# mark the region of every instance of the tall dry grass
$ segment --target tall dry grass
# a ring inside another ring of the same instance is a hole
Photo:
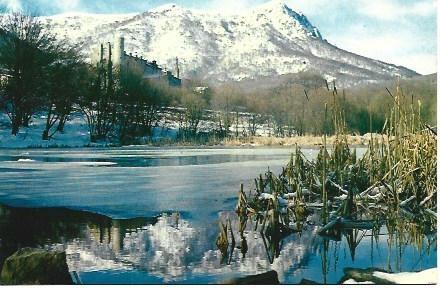
[[[339,105],[337,93],[333,93],[333,100],[330,110],[336,135],[331,137],[323,136],[319,154],[316,159],[311,161],[306,159],[298,146],[287,165],[278,176],[269,171],[255,179],[255,188],[247,195],[241,188],[237,211],[240,217],[255,220],[265,234],[275,231],[282,233],[287,229],[300,230],[307,215],[318,211],[322,217],[322,231],[327,232],[336,227],[350,226],[355,227],[370,227],[371,223],[379,225],[386,224],[390,233],[397,229],[407,235],[409,230],[414,235],[436,230],[437,216],[435,211],[437,207],[436,153],[437,149],[435,131],[426,127],[420,116],[420,103],[409,100],[398,87],[394,95],[390,93],[394,100],[394,104],[389,114],[381,135],[370,135],[367,151],[362,158],[356,158],[356,151],[350,148],[351,144],[347,135],[343,109]]]

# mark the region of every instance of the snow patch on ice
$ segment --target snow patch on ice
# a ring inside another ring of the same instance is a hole
[[[35,160],[29,159],[18,159],[17,162],[37,162]]]
[[[350,285],[359,284],[376,284],[373,282],[369,281],[357,282],[357,281],[353,279],[349,279],[342,283],[343,284]]]

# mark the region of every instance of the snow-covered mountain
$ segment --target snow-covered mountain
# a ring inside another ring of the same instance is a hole
[[[40,18],[47,27],[61,38],[67,38],[82,48],[85,55],[89,55],[91,50],[99,44],[111,41],[120,36],[125,37],[125,50],[149,60],[155,60],[165,68],[174,69],[175,58],[179,57],[181,76],[185,78],[199,78],[216,82],[232,80],[255,79],[262,77],[283,75],[305,71],[313,71],[331,80],[336,78],[340,85],[346,86],[364,82],[390,79],[396,76],[411,77],[418,74],[411,70],[364,57],[343,50],[327,42],[316,27],[311,24],[305,15],[296,12],[280,1],[276,0],[236,15],[223,15],[210,12],[187,9],[174,4],[169,4],[138,14],[101,15],[72,13]]]

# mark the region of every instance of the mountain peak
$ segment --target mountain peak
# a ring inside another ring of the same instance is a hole
[[[178,5],[174,3],[166,3],[168,4],[161,5],[156,7],[149,10],[149,12],[164,13],[171,11],[180,10],[184,10],[183,8]]]
[[[287,4],[282,0],[271,0],[271,1],[264,3],[258,6],[253,10],[258,11],[263,11],[271,13],[272,12],[281,12],[288,8]]]
[[[309,72],[321,75],[327,79],[337,78],[341,87],[362,82],[380,79],[392,79],[394,75],[409,76],[416,75],[413,71],[356,55],[340,49],[321,39],[319,32],[308,20],[305,15],[290,8],[283,1],[275,0],[250,10],[233,15],[212,15],[204,11],[191,10],[174,4],[163,5],[143,13],[141,17],[128,15],[117,17],[110,15],[100,17],[80,16],[76,17],[58,16],[44,18],[46,27],[62,39],[68,39],[77,44],[86,57],[90,58],[92,51],[102,43],[112,41],[118,33],[126,38],[125,49],[129,52],[138,53],[146,59],[154,60],[166,67],[173,67],[178,56],[183,78],[198,78],[217,83],[230,80],[255,79],[259,77],[277,77],[281,75]]]
[[[282,0],[272,0],[254,8],[251,13],[258,14],[263,14],[269,17],[275,21],[284,21],[291,24],[295,25],[299,24],[302,28],[305,33],[315,38],[322,39],[321,33],[319,31],[307,18],[302,12],[296,12],[291,8]],[[295,23],[292,23],[292,19]]]

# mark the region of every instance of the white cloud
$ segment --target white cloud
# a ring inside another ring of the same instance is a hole
[[[360,14],[363,14],[370,17],[388,21],[399,20],[397,19],[414,16],[422,17],[431,16],[436,14],[436,6],[435,1],[431,0],[421,0],[411,4],[402,5],[397,2],[393,0],[376,1],[366,0],[362,0],[359,6],[358,5]]]
[[[410,68],[421,74],[425,75],[435,73],[437,72],[437,56],[430,54],[413,54],[403,57],[396,57],[396,59],[390,59],[401,65]]]
[[[220,12],[223,14],[237,14],[243,11],[255,6],[255,1],[249,0],[212,0],[205,8],[213,12]]]
[[[365,27],[358,26],[350,28],[350,32],[335,39],[334,43],[339,47],[357,54],[389,63],[406,67],[412,69],[421,74],[429,74],[437,72],[436,60],[437,62],[437,55],[419,48],[419,43],[423,42],[423,37],[419,35],[416,36],[408,32],[403,32],[398,34],[386,32],[381,34],[369,33]]]
[[[36,9],[51,9],[49,10],[56,9],[54,10],[61,13],[64,12],[68,12],[75,11],[81,8],[81,0],[64,0],[60,1],[54,0],[40,0],[30,3],[24,0],[0,0],[0,7],[6,8],[8,10],[13,11],[17,11],[30,9],[31,12]]]
[[[62,1],[55,1],[55,4],[57,8],[64,12],[75,10],[79,8],[80,6],[80,0],[64,0]]]
[[[333,10],[339,6],[343,5],[351,0],[341,0],[337,1],[331,0],[285,0],[286,4],[294,10],[298,12],[298,11],[302,12],[307,15],[318,15],[326,13],[330,16]]]
[[[39,0],[38,6],[43,7],[49,7],[54,10],[58,13],[71,12],[76,11],[81,8],[81,1],[79,0],[64,0],[60,1],[46,0]]]
[[[436,25],[435,19],[437,8],[437,0],[356,0],[340,0],[336,1],[326,0],[286,0],[293,9],[302,11],[306,16],[310,16],[313,24],[317,26],[328,41],[335,44],[339,47],[357,54],[390,63],[407,67],[423,74],[429,74],[437,71],[437,63],[436,44],[437,36],[434,32]],[[418,25],[423,21],[424,25]]]
[[[0,7],[6,8],[7,10],[16,11],[22,10],[22,6],[20,0],[0,0]]]

